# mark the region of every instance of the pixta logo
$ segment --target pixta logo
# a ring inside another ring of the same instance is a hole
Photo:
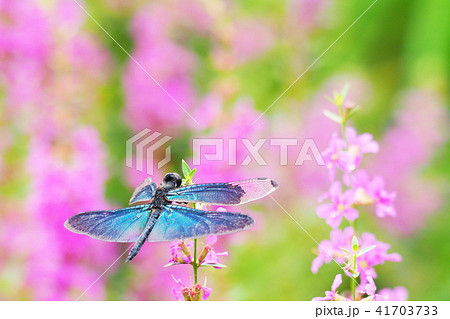
[[[126,166],[153,176],[155,164],[154,159],[154,154],[164,146],[168,141],[172,139],[171,137],[162,135],[162,133],[156,132],[152,132],[150,129],[146,128],[127,140],[126,145]],[[171,149],[170,145],[165,148],[165,157],[157,163],[157,168],[160,169],[171,161]],[[146,159],[144,164],[145,157]]]

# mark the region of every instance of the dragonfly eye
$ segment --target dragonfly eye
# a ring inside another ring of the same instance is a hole
[[[180,175],[176,173],[169,173],[165,175],[163,179],[163,184],[166,186],[172,187],[172,188],[176,187],[180,187],[182,182],[182,179]]]

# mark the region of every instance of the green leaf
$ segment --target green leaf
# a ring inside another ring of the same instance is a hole
[[[328,110],[324,110],[323,113],[324,115],[333,121],[334,121],[340,124],[342,123],[342,121],[341,117],[334,113]]]
[[[359,248],[359,244],[358,240],[356,236],[353,236],[352,241],[352,248],[354,252],[357,252]]]
[[[199,266],[201,267],[218,267],[223,268],[227,267],[227,266],[220,263],[214,263],[208,264],[204,263]]]
[[[347,119],[349,119],[355,115],[360,109],[360,106],[358,105],[354,107],[350,109],[350,110],[347,115]]]
[[[197,168],[195,168],[190,172],[190,176],[189,176],[191,180],[192,180],[196,172]]]
[[[339,248],[348,254],[350,254],[350,252],[345,249],[341,247],[339,247]]]
[[[359,252],[357,255],[357,257],[359,257],[368,252],[376,247],[376,245],[372,245],[374,246],[370,246],[365,248],[360,251]]]
[[[189,179],[191,170],[187,163],[186,163],[184,159],[182,161],[182,170],[183,174],[186,179]]]
[[[337,99],[339,99],[340,95],[341,94],[337,91],[333,91],[333,98],[335,102]]]
[[[340,95],[342,99],[342,101],[345,101],[346,98],[348,93],[349,88],[349,84],[345,84],[340,94]]]
[[[325,99],[334,104],[335,104],[335,99],[331,98],[332,97],[325,96]]]

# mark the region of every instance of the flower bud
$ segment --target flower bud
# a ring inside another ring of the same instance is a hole
[[[200,264],[206,257],[209,252],[213,249],[212,246],[208,245],[205,245],[205,246],[202,251],[198,259],[198,263]]]
[[[184,241],[183,240],[180,244],[180,247],[183,252],[186,256],[186,257],[190,258],[191,256],[191,254]]]

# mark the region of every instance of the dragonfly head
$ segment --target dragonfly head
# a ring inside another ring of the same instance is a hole
[[[171,189],[176,188],[181,186],[182,180],[181,176],[179,174],[175,173],[167,173],[164,177],[161,186],[165,188],[166,189]]]

